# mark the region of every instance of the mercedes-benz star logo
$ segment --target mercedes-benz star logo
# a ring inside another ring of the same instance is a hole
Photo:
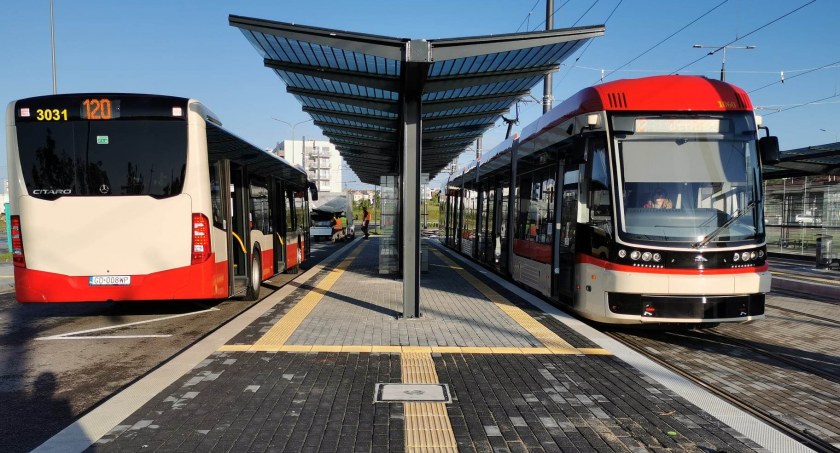
[[[110,191],[110,187],[104,184],[99,187],[99,189],[100,193],[105,194],[109,193]]]

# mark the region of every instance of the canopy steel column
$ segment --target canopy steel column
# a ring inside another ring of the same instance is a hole
[[[511,162],[510,166],[511,170],[508,199],[507,238],[506,248],[507,256],[506,271],[508,275],[512,275],[512,267],[514,252],[515,226],[517,222],[515,217],[518,213],[516,189],[517,186],[516,177],[518,170],[518,142],[514,142],[511,151]]]
[[[426,40],[413,40],[406,43],[402,93],[403,147],[401,157],[401,197],[402,249],[403,303],[403,318],[420,318],[419,292],[420,288],[420,185],[422,142],[422,103],[421,98],[431,59],[431,48]]]

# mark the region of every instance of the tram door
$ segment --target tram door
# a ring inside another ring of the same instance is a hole
[[[563,181],[561,194],[557,201],[558,205],[557,214],[558,225],[555,235],[555,254],[553,258],[555,271],[553,275],[553,296],[562,302],[571,305],[575,304],[575,238],[576,232],[580,169],[580,165],[571,163],[568,159],[565,163],[561,163],[560,172]]]
[[[281,273],[286,271],[286,241],[287,233],[290,227],[287,221],[288,197],[285,191],[283,182],[275,179],[272,195],[271,193],[272,207],[272,223],[275,225],[273,237],[274,261],[274,273]]]
[[[228,182],[222,186],[227,189],[228,208],[227,217],[227,222],[230,226],[227,244],[229,261],[229,294],[235,295],[246,290],[248,284],[249,266],[248,256],[249,238],[249,211],[247,207],[248,189],[245,184],[244,169],[238,164],[228,161],[223,161],[223,175],[227,175]]]

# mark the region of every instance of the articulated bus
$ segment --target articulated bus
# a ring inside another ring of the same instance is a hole
[[[521,136],[504,142],[448,182],[444,243],[562,306],[567,306],[586,318],[605,323],[673,323],[711,325],[722,322],[746,322],[763,318],[765,294],[770,290],[763,216],[761,164],[778,161],[778,140],[761,126],[744,91],[726,83],[695,76],[661,76],[612,82],[584,89],[523,129]]]
[[[308,198],[318,198],[303,169],[293,167],[286,161],[261,150],[226,131],[214,114],[196,100],[168,96],[106,93],[40,96],[11,102],[7,110],[7,147],[12,240],[16,296],[19,302],[81,302],[192,299],[257,298],[261,282],[275,274],[295,270],[305,258],[308,229]]]

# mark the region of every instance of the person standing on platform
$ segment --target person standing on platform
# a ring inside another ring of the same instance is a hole
[[[362,230],[364,235],[364,239],[369,239],[369,224],[371,219],[371,215],[368,211],[366,206],[363,206],[362,211],[363,209],[363,213]]]
[[[342,220],[339,218],[337,213],[335,213],[331,222],[332,226],[332,241],[335,242],[339,240],[343,239],[343,229]]]

